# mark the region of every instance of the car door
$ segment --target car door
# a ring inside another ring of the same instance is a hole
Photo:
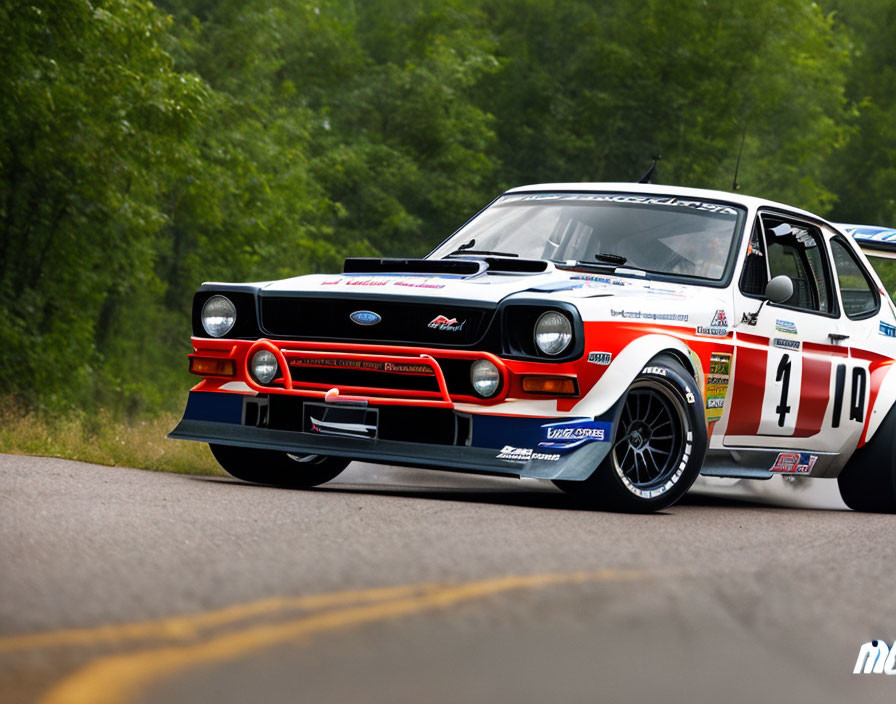
[[[850,363],[848,369],[837,372],[851,377],[838,382],[844,387],[849,387],[848,410],[850,418],[862,424],[850,436],[843,439],[843,451],[851,451],[860,440],[861,433],[867,426],[867,416],[896,350],[896,317],[891,306],[885,305],[882,298],[886,293],[870,273],[852,245],[839,233],[831,231],[829,245],[844,318],[847,322],[849,336],[848,340]]]
[[[781,451],[810,449],[822,453],[837,454],[860,425],[848,403],[851,393],[865,398],[866,389],[852,371],[848,343],[850,333],[841,315],[827,244],[830,233],[825,233],[819,224],[785,213],[769,210],[758,213],[734,306],[740,321],[736,327],[732,398],[723,431],[723,446],[730,448],[758,448]],[[789,275],[795,287],[791,298],[780,304],[766,302],[763,294],[768,280],[781,275]],[[815,460],[807,457],[798,471],[810,472]]]

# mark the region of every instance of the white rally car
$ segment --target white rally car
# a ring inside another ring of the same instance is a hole
[[[779,474],[838,478],[843,499],[855,510],[896,511],[896,469],[894,465],[896,374],[890,373],[896,352],[896,310],[853,238],[810,213],[769,201],[721,192],[650,185],[573,183],[526,186],[506,191],[424,259],[347,259],[342,273],[249,284],[205,283],[194,297],[191,371],[203,379],[191,392],[183,419],[170,436],[209,443],[216,458],[232,475],[252,482],[309,487],[332,479],[352,460],[550,480],[604,508],[633,511],[660,510],[679,499],[699,475],[765,479]]]

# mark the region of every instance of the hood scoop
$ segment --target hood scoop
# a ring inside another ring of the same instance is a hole
[[[347,274],[425,274],[438,275],[473,276],[486,271],[493,273],[533,274],[542,273],[548,269],[547,261],[498,257],[458,257],[447,259],[360,258],[349,258],[345,259],[343,272]]]
[[[380,258],[345,258],[343,273],[349,274],[359,273],[370,274],[426,274],[468,276],[476,275],[486,269],[486,263],[480,260],[456,259],[436,259],[432,260],[420,259]]]

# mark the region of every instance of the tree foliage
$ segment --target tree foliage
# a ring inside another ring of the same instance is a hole
[[[190,299],[202,280],[261,280],[339,268],[345,255],[423,255],[506,186],[542,181],[636,179],[660,152],[659,182],[731,189],[739,152],[741,189],[854,221],[896,225],[896,84],[893,4],[885,0],[813,3],[802,0],[646,0],[638,4],[619,0],[320,0],[72,0],[66,3],[5,1],[0,11],[0,393],[22,393],[30,402],[59,409],[99,404],[130,412],[175,406],[188,382],[182,355],[188,348]]]

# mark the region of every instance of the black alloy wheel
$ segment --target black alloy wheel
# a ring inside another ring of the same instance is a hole
[[[693,376],[674,358],[664,354],[652,359],[634,379],[623,397],[615,420],[612,444],[605,458],[585,481],[559,480],[553,482],[561,489],[586,500],[589,504],[606,510],[628,512],[648,512],[661,510],[672,505],[684,495],[699,475],[707,447],[707,432],[703,400]]]
[[[683,431],[686,424],[683,411],[667,387],[651,380],[643,380],[632,385],[626,397],[620,416],[619,426],[612,452],[614,468],[625,485],[633,492],[647,497],[667,484],[680,469],[686,445]]]

